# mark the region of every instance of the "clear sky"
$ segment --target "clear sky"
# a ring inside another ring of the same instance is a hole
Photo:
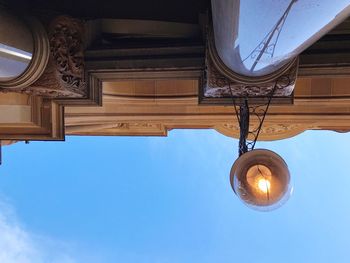
[[[3,148],[4,164],[0,168],[0,263],[110,263],[114,262],[141,263],[219,263],[246,262],[257,263],[350,262],[350,188],[349,157],[350,135],[324,131],[309,131],[288,140],[257,144],[257,148],[268,148],[280,154],[289,165],[294,185],[294,194],[282,208],[269,213],[259,212],[249,209],[236,198],[229,184],[229,171],[237,155],[237,141],[210,130],[179,130],[170,132],[168,137],[67,137],[66,142],[33,142],[28,145],[21,143]]]

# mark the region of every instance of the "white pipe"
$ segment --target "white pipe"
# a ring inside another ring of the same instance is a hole
[[[216,50],[220,58],[226,66],[236,73],[250,77],[256,77],[268,75],[276,71],[281,68],[296,57],[303,51],[348,17],[350,14],[350,0],[233,0],[212,0],[212,7],[213,27]]]

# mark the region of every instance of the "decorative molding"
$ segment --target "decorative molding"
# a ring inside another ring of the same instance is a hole
[[[49,99],[54,99],[57,104],[74,106],[101,105],[102,101],[101,84],[97,79],[86,71],[85,66],[84,54],[85,44],[85,25],[83,21],[66,16],[60,16],[53,19],[45,28],[36,20],[32,19],[28,19],[32,28],[35,45],[33,59],[27,71],[20,78],[9,82],[5,85],[0,84],[0,92],[4,93],[9,92],[16,92],[43,97]]]
[[[350,74],[350,65],[339,65],[335,63],[331,66],[313,65],[300,64],[298,71],[298,77],[316,78],[335,77],[348,77]],[[350,57],[349,60],[350,62]]]
[[[64,89],[72,91],[82,96],[86,96],[86,87],[84,77],[84,27],[82,21],[64,16],[60,16],[53,20],[49,28],[49,35],[51,54],[57,71],[56,75],[61,85]]]
[[[276,87],[274,98],[279,98],[279,100],[273,100],[272,103],[277,104],[288,103],[292,103],[293,99],[293,92],[297,75],[298,63],[298,59],[295,59],[284,66],[275,72],[269,75],[258,77],[248,77],[235,73],[224,64],[217,53],[212,33],[209,31],[207,42],[208,46],[206,54],[206,69],[203,77],[201,89],[199,96],[199,103],[208,104],[232,104],[232,99],[238,100],[238,104],[243,98],[249,98],[250,102],[254,104],[259,104],[267,99],[267,95]]]
[[[291,124],[275,123],[265,123],[260,131],[259,140],[277,140],[289,138],[298,135],[306,130],[315,128],[311,125]],[[215,130],[227,136],[239,138],[240,134],[239,123],[223,123],[215,126]],[[256,129],[256,124],[255,126],[249,129]]]
[[[100,121],[87,123],[71,123],[66,126],[66,135],[95,136],[167,136],[169,131],[175,129],[213,129],[224,135],[238,139],[239,137],[239,127],[237,123],[222,122],[218,123],[213,121],[206,124],[201,124],[197,121],[192,125],[185,121],[178,120],[173,122],[172,121],[159,120],[155,121],[129,121],[113,122],[109,121],[103,122]],[[260,141],[267,141],[287,139],[295,136],[307,130],[332,130],[336,132],[346,132],[325,127],[309,123],[310,124],[293,124],[273,123],[269,123],[261,131],[259,138]]]
[[[83,124],[78,125],[66,126],[66,130],[67,134],[71,134],[71,135],[84,133],[86,135],[113,135],[124,136],[122,135],[129,136],[166,136],[168,130],[161,123],[141,122],[123,122],[105,123],[101,123],[95,122],[97,123]]]
[[[207,61],[206,79],[204,85],[204,90],[203,95],[207,98],[223,98],[227,97],[231,98],[232,94],[235,97],[263,97],[269,95],[277,83],[277,87],[273,97],[288,97],[292,96],[296,80],[297,70],[297,61],[295,61],[293,66],[292,66],[287,70],[277,79],[271,82],[264,83],[250,84],[234,81],[222,75],[212,62],[210,57]]]
[[[144,121],[141,120],[137,121],[117,121],[113,122],[109,121],[71,122],[66,126],[66,134],[69,135],[94,136],[94,135],[101,136],[167,136],[169,131],[175,129],[213,129],[224,135],[238,139],[239,137],[239,127],[237,123],[223,122],[218,122],[214,120],[204,122],[195,119],[192,124],[185,120],[178,120],[170,121],[165,118],[164,120]],[[289,123],[268,123],[262,129],[259,137],[259,141],[269,141],[287,139],[295,136],[307,130],[330,130],[336,132],[347,132],[350,128],[345,128],[341,129],[334,126],[334,128],[327,126],[327,121],[323,122],[319,120],[312,123],[308,122],[295,124]],[[336,125],[342,127],[342,121]]]
[[[31,86],[21,91],[49,98],[83,98],[88,96],[85,80],[84,53],[84,25],[82,21],[65,16],[59,16],[52,21],[48,27],[48,31],[50,47],[50,55],[48,64],[42,76]]]

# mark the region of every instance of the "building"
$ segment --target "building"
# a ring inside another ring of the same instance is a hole
[[[37,0],[29,1],[0,1],[0,92],[0,138],[3,144],[23,140],[64,140],[65,135],[105,135],[166,136],[168,131],[174,129],[213,129],[225,135],[239,138],[240,131],[231,97],[223,92],[208,93],[207,86],[214,86],[227,77],[221,68],[212,60],[209,49],[211,36],[211,2],[202,0],[180,0],[176,1],[158,0],[101,1],[45,1]],[[276,140],[291,137],[309,129],[345,132],[350,131],[350,20],[343,21],[300,54],[287,73],[291,76],[294,88],[290,93],[273,98],[260,135],[259,140]],[[253,117],[250,124],[253,128],[259,126],[259,120]]]

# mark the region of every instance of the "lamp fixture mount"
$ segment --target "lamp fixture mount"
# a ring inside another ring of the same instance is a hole
[[[234,106],[236,116],[239,124],[240,130],[239,147],[238,152],[239,156],[232,166],[230,174],[230,179],[231,185],[235,193],[247,206],[260,211],[270,211],[279,207],[284,204],[289,197],[292,191],[290,180],[290,175],[288,167],[284,160],[277,154],[269,150],[263,149],[253,150],[257,141],[264,121],[272,99],[277,88],[281,86],[280,82],[290,85],[289,79],[281,78],[276,80],[276,82],[273,88],[266,98],[266,103],[260,104],[249,104],[249,97],[248,95],[243,98],[234,97],[231,87],[230,88],[232,101]],[[250,116],[253,115],[258,119],[258,125],[254,128],[250,129]]]

